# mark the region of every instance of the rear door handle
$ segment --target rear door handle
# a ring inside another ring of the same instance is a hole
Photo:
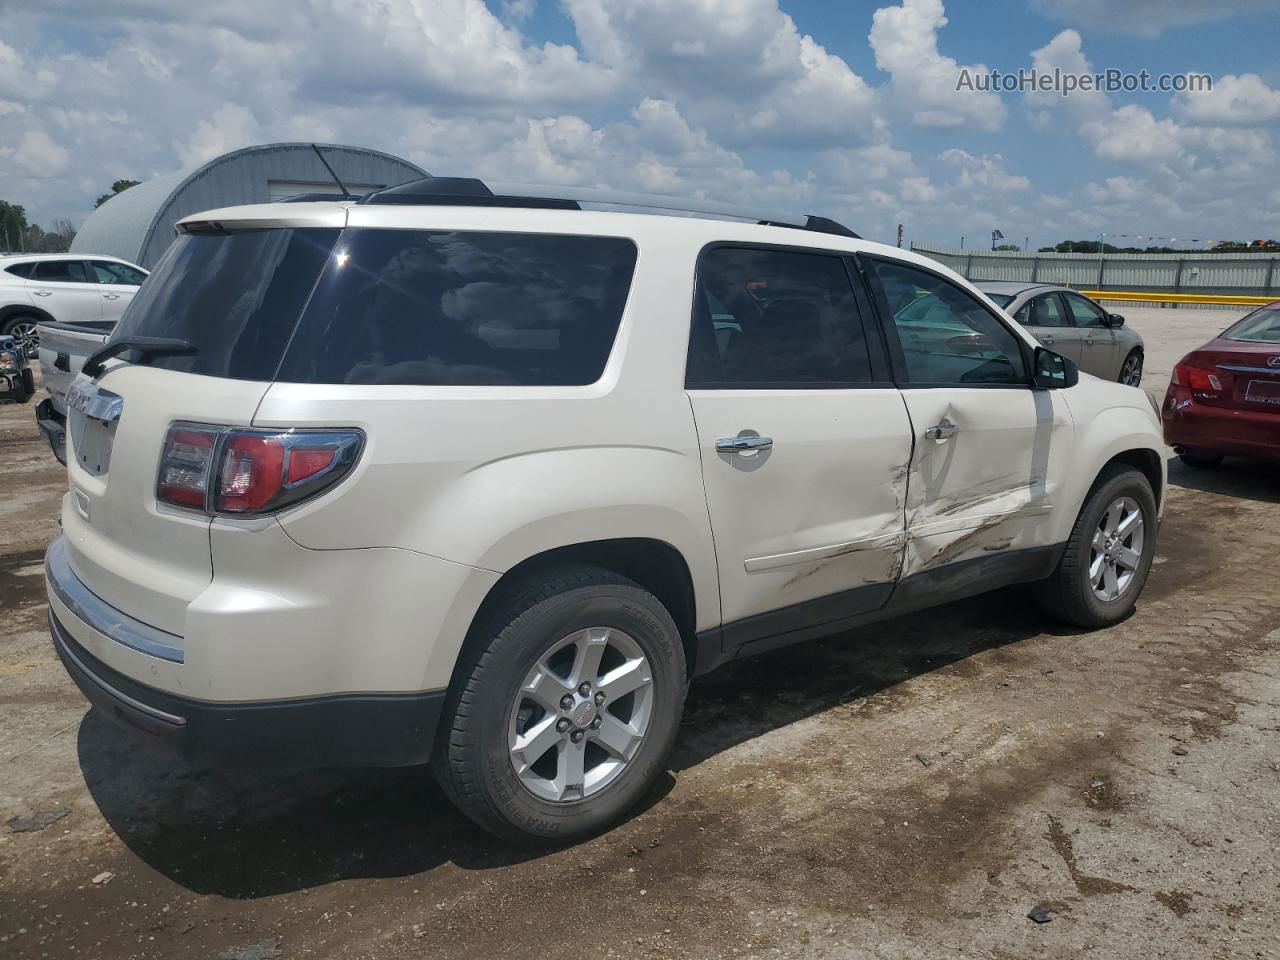
[[[1046,335],[1042,338],[1042,342],[1047,346],[1050,346],[1054,344],[1054,337]]]
[[[103,295],[103,297],[108,300],[112,300],[119,299],[120,295],[115,293],[108,293]]]
[[[52,291],[42,290],[37,290],[32,292],[36,296],[46,297],[52,295]]]
[[[734,437],[717,439],[715,445],[716,452],[727,452],[748,453],[760,450],[770,450],[774,444],[772,438],[760,436],[738,436]]]
[[[937,441],[949,439],[958,433],[958,426],[945,417],[943,421],[936,425],[927,428],[925,433],[926,438]]]

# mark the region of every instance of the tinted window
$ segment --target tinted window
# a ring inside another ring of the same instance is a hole
[[[1027,383],[1025,368],[1018,338],[981,304],[965,291],[936,275],[903,264],[872,260],[902,346],[908,377],[911,382],[936,384]]]
[[[91,282],[88,277],[83,262],[76,260],[51,260],[35,262],[32,279],[44,282]]]
[[[1041,327],[1065,327],[1069,325],[1066,317],[1063,312],[1060,300],[1056,294],[1048,294],[1036,297],[1020,308],[1015,318],[1020,324]]]
[[[1268,305],[1248,315],[1227,330],[1222,336],[1226,339],[1240,341],[1268,343],[1280,343],[1280,306]]]
[[[154,366],[205,375],[258,380],[271,379],[308,296],[338,236],[337,229],[274,229],[178,237],[134,298],[117,327],[115,337],[142,336],[177,338],[192,341],[198,350],[194,355],[151,359]]]
[[[147,276],[140,271],[124,264],[111,261],[90,261],[90,265],[95,275],[97,282],[107,284],[140,285]]]
[[[844,262],[837,256],[792,252],[724,247],[710,250],[700,258],[691,333],[687,382],[690,387],[777,387],[793,384],[828,384],[834,386],[871,381],[866,342]]]
[[[12,265],[5,268],[6,272],[20,277],[27,278],[31,275],[35,263],[21,263]]]
[[[989,299],[1002,308],[1007,306],[1014,299],[1012,295],[1008,294],[984,291]]]
[[[284,381],[368,384],[577,385],[592,383],[601,376],[620,323],[636,260],[635,244],[622,238],[469,232],[354,229],[345,231],[322,276],[277,377]]]
[[[1063,295],[1067,301],[1076,326],[1083,327],[1100,327],[1105,326],[1105,314],[1103,310],[1091,301],[1077,294],[1069,293]]]

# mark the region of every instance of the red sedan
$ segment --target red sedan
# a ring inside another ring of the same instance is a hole
[[[1185,356],[1175,368],[1162,409],[1164,437],[1186,463],[1193,466],[1216,466],[1225,454],[1256,459],[1280,459],[1280,300],[1252,312],[1210,342]]]

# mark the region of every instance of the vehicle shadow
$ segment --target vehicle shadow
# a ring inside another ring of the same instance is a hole
[[[1026,588],[1014,587],[852,630],[727,665],[692,685],[671,767],[679,771],[762,734],[834,708],[893,691],[909,679],[958,664],[964,669],[980,669],[963,663],[972,656],[1041,635],[1074,636],[1086,632],[1048,619],[1037,607]]]
[[[1170,485],[1232,497],[1270,503],[1280,503],[1280,462],[1263,462],[1243,460],[1227,457],[1217,469],[1200,469],[1189,467],[1177,459],[1170,460],[1168,466],[1168,479]]]
[[[92,710],[78,729],[78,757],[86,784],[105,819],[130,850],[152,868],[190,891],[236,899],[250,899],[314,887],[345,879],[400,877],[426,873],[448,862],[466,869],[497,869],[544,855],[547,851],[522,849],[492,838],[457,813],[425,768],[261,772],[213,770],[186,762],[141,734],[120,729]],[[964,660],[972,655],[1048,632],[1077,633],[1049,623],[1022,591],[1006,590],[729,665],[694,684],[670,769],[676,773],[743,742],[827,709],[891,689],[911,678]],[[659,803],[675,784],[668,773],[647,797],[641,809]]]

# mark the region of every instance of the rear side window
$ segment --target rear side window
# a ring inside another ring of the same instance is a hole
[[[142,336],[187,339],[197,347],[194,355],[153,358],[150,363],[157,367],[211,376],[256,380],[271,380],[304,305],[338,237],[337,229],[257,229],[223,234],[182,235],[176,239],[128,307],[116,329],[115,337]]]
[[[147,276],[139,270],[121,263],[110,261],[90,261],[90,265],[95,275],[97,282],[105,284],[114,284],[140,286]]]
[[[1062,310],[1059,297],[1055,294],[1047,294],[1035,298],[1023,306],[1014,317],[1020,324],[1041,327],[1065,327],[1070,326]]]
[[[85,283],[92,282],[88,276],[83,263],[78,260],[49,260],[35,262],[31,279],[42,282],[68,282]]]
[[[9,266],[5,268],[6,272],[19,277],[26,278],[30,277],[35,263],[20,263]]]
[[[636,245],[624,238],[480,232],[349,229],[344,233],[319,282],[278,373],[279,381],[318,383],[454,385],[585,385],[600,378],[620,324],[636,261]]]
[[[838,387],[872,381],[867,345],[846,267],[840,256],[766,249],[723,247],[708,250],[699,260],[686,380],[690,388],[783,388],[797,385]]]

